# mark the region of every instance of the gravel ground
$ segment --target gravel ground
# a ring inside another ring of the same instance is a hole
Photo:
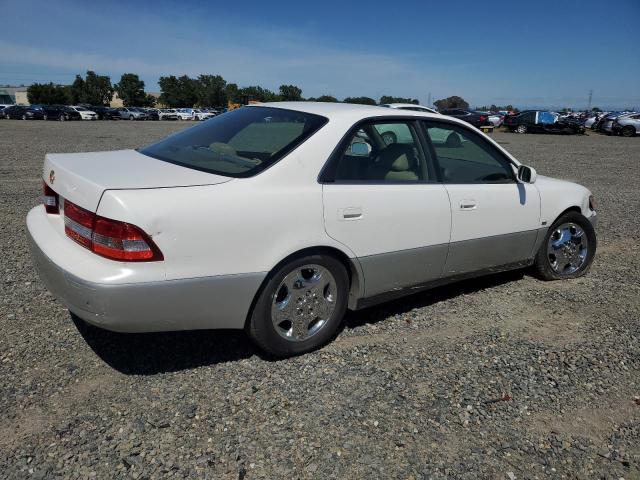
[[[77,122],[77,123],[0,121],[0,329],[0,475],[4,478],[161,478],[184,477],[224,479],[325,478],[640,478],[640,281],[640,220],[640,138],[493,134],[518,158],[544,174],[577,181],[591,188],[597,198],[599,218],[599,248],[591,273],[573,281],[544,283],[523,272],[503,274],[442,288],[348,315],[344,330],[334,343],[315,353],[283,361],[266,359],[238,332],[197,332],[139,335],[114,334],[79,324],[42,288],[27,252],[24,218],[39,196],[41,164],[45,153],[137,147],[186,126],[184,122]]]

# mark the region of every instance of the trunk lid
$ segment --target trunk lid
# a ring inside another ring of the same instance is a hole
[[[43,170],[43,180],[60,196],[92,212],[96,211],[104,190],[164,188],[219,184],[231,180],[231,178],[195,170],[158,160],[133,150],[60,154],[46,154]]]

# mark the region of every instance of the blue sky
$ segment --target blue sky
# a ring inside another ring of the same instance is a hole
[[[426,103],[430,91],[434,99],[458,94],[474,105],[511,103],[518,106],[585,107],[589,90],[593,90],[593,105],[604,107],[640,106],[640,0],[565,0],[525,2],[494,0],[486,2],[476,0],[355,2],[324,0],[320,2],[288,1],[197,2],[189,1],[10,1],[0,0],[3,16],[0,32],[0,84],[28,84],[35,82],[71,83],[75,74],[91,69],[110,76],[115,83],[123,72],[138,73],[147,85],[147,91],[158,91],[157,80],[160,75],[213,73],[242,86],[257,84],[275,90],[284,82],[300,85],[305,96],[331,94],[338,97],[367,95],[377,99],[384,94],[417,98]]]

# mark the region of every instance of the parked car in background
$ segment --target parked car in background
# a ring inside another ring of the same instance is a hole
[[[159,120],[159,110],[154,108],[146,108],[142,109],[139,109],[143,111],[147,114],[147,120],[151,120],[155,121]]]
[[[98,119],[98,115],[94,111],[90,110],[85,107],[81,106],[71,106],[69,107],[73,109],[78,112],[79,112],[82,120],[96,120]]]
[[[178,116],[178,120],[194,120],[194,110],[191,108],[178,108],[180,109],[175,109]]]
[[[507,116],[504,121],[504,124],[510,131],[520,133],[548,133],[579,134],[584,133],[584,127],[577,123],[568,121],[563,121],[559,119],[559,114],[553,112],[538,110],[526,110],[514,115]]]
[[[491,125],[495,127],[499,127],[503,124],[504,120],[504,115],[503,115],[498,112],[481,112],[479,113],[484,113],[486,114]]]
[[[117,109],[105,106],[93,106],[89,109],[95,112],[99,120],[120,120],[120,116]]]
[[[195,120],[205,120],[211,118],[215,116],[215,114],[206,110],[202,109],[193,109],[193,116]]]
[[[599,120],[603,117],[609,113],[610,112],[601,112],[594,115],[590,116],[589,116],[585,119],[584,124],[583,124],[585,128],[595,129],[595,127]]]
[[[136,150],[45,155],[43,171],[43,204],[30,210],[26,220],[31,252],[44,284],[75,316],[104,329],[137,332],[225,328],[244,329],[258,346],[278,357],[307,353],[330,341],[339,330],[347,308],[354,310],[460,279],[531,266],[543,280],[573,279],[587,273],[596,252],[595,209],[591,191],[574,183],[545,177],[519,162],[500,145],[463,121],[440,115],[371,106],[330,103],[283,102],[239,108]],[[381,135],[392,124],[406,130],[403,141],[387,144]]]
[[[48,105],[43,108],[44,118],[46,120],[56,120],[60,121],[77,120],[81,120],[81,114],[76,110],[68,106],[64,105]]]
[[[42,108],[36,108],[29,106],[15,105],[7,107],[3,111],[5,118],[10,119],[35,120],[40,120],[44,118],[44,113]]]
[[[486,126],[490,126],[491,124],[486,113],[479,112],[470,110],[458,109],[445,109],[440,112],[441,114],[457,118],[466,122],[476,127]]]
[[[429,113],[437,114],[438,112],[434,109],[420,105],[413,104],[399,103],[393,103],[389,104],[385,104],[379,105],[382,107],[393,108],[397,109],[413,111]]]
[[[160,109],[158,113],[159,116],[159,120],[178,120],[178,116],[175,110],[173,109]]]
[[[148,115],[144,112],[137,109],[133,107],[121,107],[117,109],[121,119],[132,120],[146,120]]]
[[[640,113],[634,112],[630,113],[621,115],[614,119],[611,127],[614,134],[618,134],[626,137],[630,137],[634,136],[640,132]]]

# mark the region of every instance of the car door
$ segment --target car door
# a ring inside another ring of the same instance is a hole
[[[444,271],[445,275],[451,276],[521,262],[532,258],[540,225],[540,199],[536,186],[518,182],[511,162],[479,132],[465,126],[443,121],[424,121],[426,135],[439,172],[449,196],[451,211],[451,238],[448,256]]]
[[[434,166],[426,154],[418,137],[419,125],[415,120],[377,120],[359,124],[347,135],[328,163],[322,174],[325,229],[329,236],[343,244],[357,256],[363,271],[366,297],[436,279],[441,276],[448,248],[450,229],[450,209],[446,188],[436,180]],[[395,141],[389,144],[387,132],[394,132]]]

